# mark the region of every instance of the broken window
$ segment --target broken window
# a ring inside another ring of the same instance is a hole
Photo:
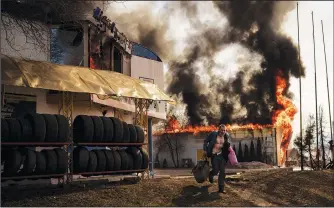
[[[117,72],[122,73],[123,69],[122,71],[122,54],[120,50],[116,47],[114,45],[113,50],[113,71]]]

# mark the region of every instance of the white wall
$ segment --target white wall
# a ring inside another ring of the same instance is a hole
[[[153,79],[155,84],[163,91],[164,91],[164,82],[163,63],[161,62],[155,61],[150,59],[144,58],[138,56],[132,55],[131,62],[131,77],[138,78],[136,79],[145,78]],[[153,104],[150,108],[150,110],[155,111],[162,113],[165,113],[165,102],[160,102],[157,103],[157,107],[155,110]]]
[[[203,140],[194,139],[191,135],[184,135],[186,134],[182,135],[180,140],[181,144],[183,147],[182,151],[179,152],[179,161],[181,166],[182,160],[183,159],[190,158],[195,164],[196,162],[196,155],[197,149],[198,149],[202,148],[202,144]],[[165,149],[161,150],[159,154],[159,158],[160,166],[161,168],[164,160],[165,158],[166,160],[169,168],[175,167],[173,165],[173,163],[172,158],[169,150],[167,146],[166,145]],[[155,161],[157,152],[157,148],[155,144],[155,141],[159,138],[155,136],[153,136],[153,149],[154,147],[153,154],[153,159],[155,163]]]
[[[9,86],[5,86],[5,92],[8,93],[28,95],[32,95],[36,96],[36,112],[43,114],[58,114],[59,108],[58,103],[54,102],[48,102],[47,99],[48,90],[28,88],[23,87]],[[73,119],[78,115],[102,116],[101,108],[99,104],[90,103],[87,99],[87,101],[74,101],[73,110]],[[124,121],[128,123],[133,123],[134,114],[126,112],[110,107],[111,108],[107,108],[107,112],[106,117],[117,117]]]
[[[141,77],[150,78],[154,80],[154,84],[155,84],[161,89],[163,89],[164,85],[164,84],[163,63],[149,59],[133,55],[132,54],[131,63],[131,77],[137,78]]]

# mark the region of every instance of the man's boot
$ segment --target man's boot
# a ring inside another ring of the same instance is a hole
[[[219,188],[218,192],[221,193],[225,193],[223,194],[227,193],[224,191],[224,186],[219,186]]]
[[[209,182],[212,183],[214,182],[214,178],[213,174],[210,173],[209,176]]]

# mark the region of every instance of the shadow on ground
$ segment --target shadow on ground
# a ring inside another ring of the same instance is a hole
[[[193,206],[197,204],[202,204],[200,203],[214,201],[222,198],[220,196],[217,192],[209,192],[209,185],[204,186],[200,187],[192,185],[191,185],[189,186],[184,187],[179,197],[175,199],[173,199],[173,203],[177,206]]]
[[[44,185],[36,186],[30,185],[23,188],[18,185],[5,187],[1,187],[1,206],[4,206],[4,203],[18,201],[26,199],[37,199],[50,196],[58,197],[74,193],[86,192],[90,190],[100,190],[117,187],[131,185],[137,183],[132,181],[118,181],[106,183],[94,183],[94,181],[89,184],[86,184],[85,187],[77,184],[68,187],[64,187],[53,185]]]

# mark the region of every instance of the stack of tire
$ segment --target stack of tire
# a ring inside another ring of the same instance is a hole
[[[67,154],[64,150],[60,148],[52,149],[45,149],[39,152],[26,148],[22,148],[16,149],[14,148],[2,149],[2,160],[3,168],[2,177],[14,177],[19,176],[23,178],[26,176],[42,175],[61,174],[65,174],[67,170],[68,164],[68,158]]]
[[[27,114],[21,118],[1,119],[1,141],[4,142],[63,142],[67,141],[69,132],[69,125],[67,119],[62,115],[40,114]]]
[[[97,149],[89,151],[84,147],[76,147],[73,152],[73,172],[76,174],[82,173],[97,172],[118,171],[119,174],[123,171],[128,173],[132,171],[128,171],[133,169],[133,172],[142,172],[143,169],[147,169],[149,160],[147,152],[141,148],[133,147],[129,147],[124,150],[109,150],[105,149],[103,150]],[[106,175],[104,174],[96,174],[99,175]]]
[[[144,132],[142,128],[138,125],[128,124],[115,117],[103,117],[95,116],[79,115],[74,119],[73,126],[73,141],[76,143],[144,143]]]

